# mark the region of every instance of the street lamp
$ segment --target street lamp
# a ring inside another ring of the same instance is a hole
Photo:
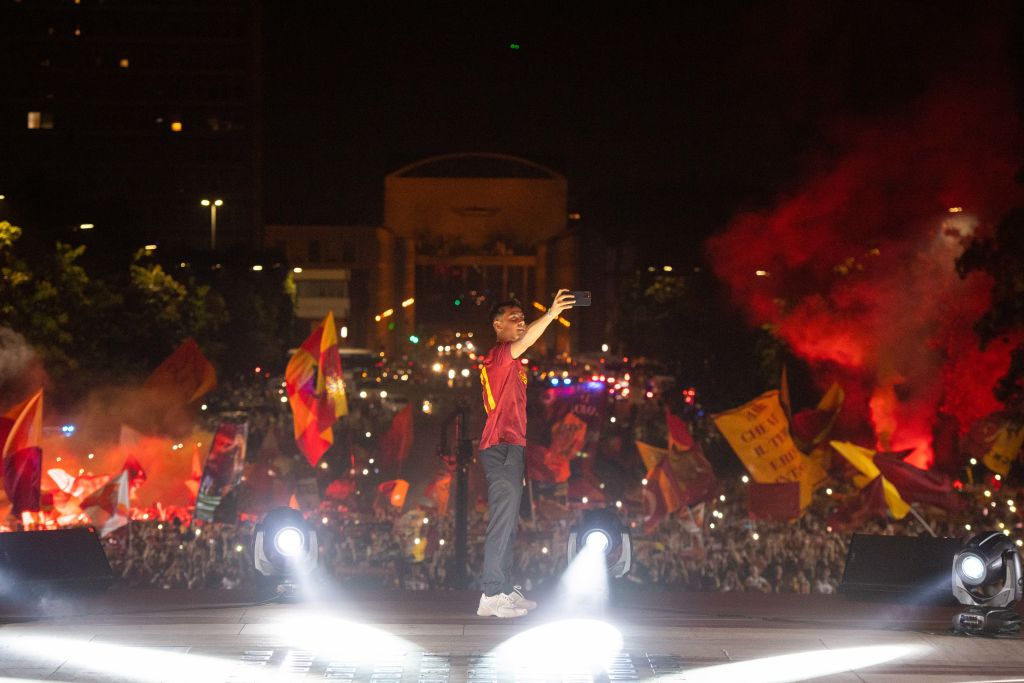
[[[210,228],[211,250],[215,250],[216,236],[217,208],[223,205],[223,200],[219,199],[209,200],[211,199],[202,199],[201,202],[202,206],[210,208]]]

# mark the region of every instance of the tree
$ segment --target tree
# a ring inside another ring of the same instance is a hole
[[[207,287],[177,281],[158,264],[147,262],[143,253],[137,254],[127,270],[93,278],[81,263],[86,247],[58,243],[47,245],[24,242],[21,228],[0,221],[0,316],[8,326],[25,337],[40,356],[51,384],[60,389],[51,394],[57,405],[74,401],[96,387],[140,380],[185,337],[192,336],[201,341],[216,332],[222,318],[223,301]]]
[[[997,337],[1024,331],[1024,208],[1015,208],[1008,213],[996,227],[991,238],[974,238],[956,262],[957,272],[963,278],[973,272],[986,272],[993,280],[990,308],[976,321],[974,328],[979,337],[982,348]],[[1007,374],[1000,378],[993,390],[997,399],[1015,412],[1024,411],[1024,342],[1017,345],[1011,353],[1011,363]]]

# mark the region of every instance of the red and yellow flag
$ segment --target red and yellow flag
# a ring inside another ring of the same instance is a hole
[[[6,508],[9,501],[11,513],[18,514],[26,510],[38,510],[40,506],[40,489],[42,469],[42,452],[41,447],[43,400],[43,390],[39,391],[25,401],[11,408],[0,420],[0,460],[2,465],[3,491],[6,495],[6,501],[0,500],[0,508]]]
[[[409,489],[409,481],[402,479],[394,479],[396,480],[385,481],[378,485],[378,490],[383,496],[387,497],[389,503],[394,507],[401,508],[404,506]]]
[[[874,461],[875,451],[847,442],[831,441],[830,445],[852,465],[858,472],[853,478],[854,485],[861,490],[880,477],[885,501],[889,510],[895,519],[902,519],[909,513],[910,507],[895,486],[883,476],[881,471]]]
[[[333,442],[332,426],[339,417],[346,415],[348,411],[333,313],[329,312],[323,321],[303,343],[288,363],[285,374],[287,392],[293,415],[294,433],[297,444],[312,466],[316,463]]]
[[[158,391],[165,396],[172,397],[184,404],[191,403],[218,386],[216,370],[193,339],[187,338],[153,372],[144,384],[144,388]]]

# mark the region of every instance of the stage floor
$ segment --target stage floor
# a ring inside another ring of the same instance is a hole
[[[242,592],[116,590],[77,599],[51,599],[37,606],[0,605],[0,675],[9,679],[81,681],[263,681],[328,679],[371,682],[540,681],[716,680],[721,681],[1024,681],[1024,639],[967,638],[948,633],[954,608],[855,602],[840,596],[818,596],[631,592],[614,596],[602,613],[590,613],[586,622],[566,623],[568,611],[550,594],[534,613],[511,621],[476,617],[477,592],[340,592],[310,604],[254,604],[263,596]],[[604,673],[594,673],[582,658],[596,651],[614,651],[616,628],[623,647]],[[556,652],[555,660],[544,660],[545,650]],[[500,658],[505,652],[516,652],[511,660]]]

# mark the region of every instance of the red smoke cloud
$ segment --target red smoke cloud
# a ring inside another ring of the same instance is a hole
[[[990,283],[982,274],[959,279],[953,267],[967,237],[989,228],[1020,197],[1013,181],[1019,159],[1014,148],[1018,123],[1010,88],[979,87],[972,81],[970,86],[941,85],[898,114],[866,124],[843,123],[834,129],[838,158],[767,210],[736,215],[725,231],[707,243],[713,266],[755,323],[775,323],[779,335],[810,365],[822,386],[837,378],[848,393],[841,425],[848,434],[864,436],[869,427],[878,447],[890,450],[915,448],[910,461],[922,467],[933,464],[932,434],[941,410],[956,417],[961,428],[997,407],[990,388],[1008,366],[1007,343],[999,342],[982,353],[970,326],[987,306]]]

